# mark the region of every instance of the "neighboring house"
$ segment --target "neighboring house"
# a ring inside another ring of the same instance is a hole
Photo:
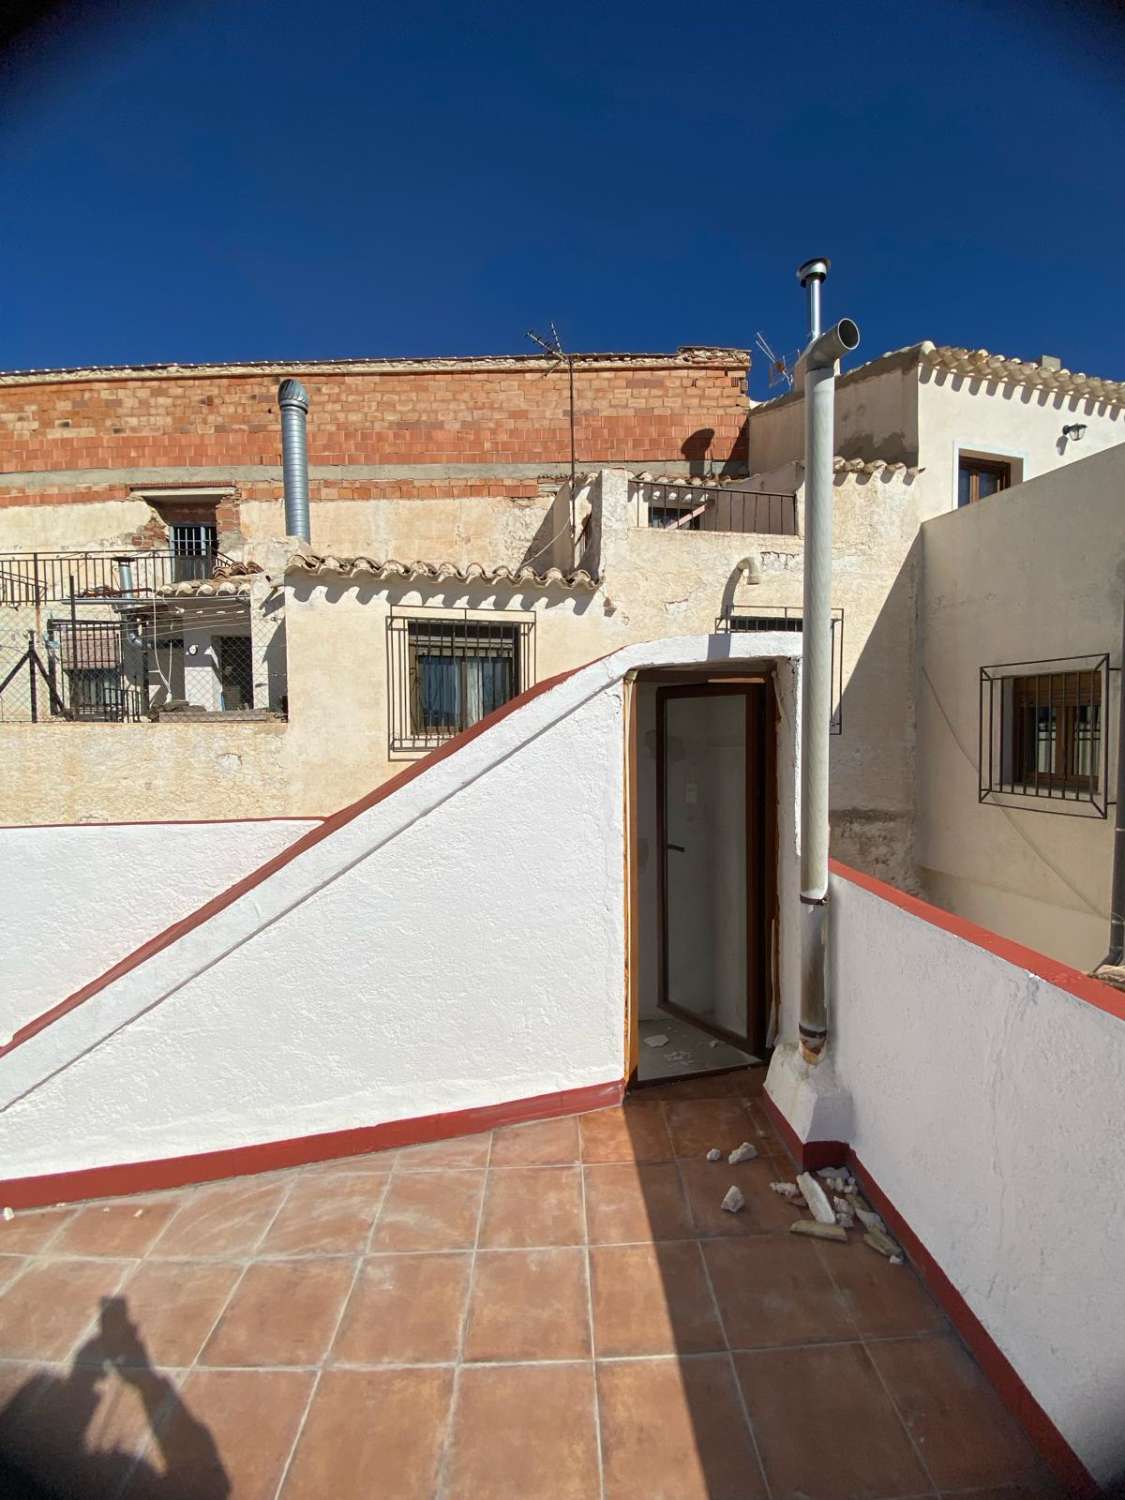
[[[801,626],[804,402],[798,390],[753,407],[745,396],[745,352],[686,348],[671,356],[593,355],[576,359],[573,482],[567,373],[543,358],[345,362],[308,366],[311,544],[284,543],[275,385],[292,367],[276,365],[60,372],[0,377],[6,472],[0,481],[0,544],[18,553],[0,561],[0,731],[22,749],[22,771],[3,790],[0,816],[10,823],[329,814],[536,682],[632,642],[677,635]],[[859,868],[957,906],[957,876],[926,851],[946,788],[932,785],[922,814],[919,686],[925,524],[958,508],[1018,503],[1026,484],[1125,439],[1125,385],[1068,373],[1047,357],[1033,364],[922,343],[848,371],[838,380],[834,571],[833,851]],[[1059,610],[1039,620],[1058,647],[1036,646],[1035,659],[1078,650]],[[1097,640],[1119,639],[1107,598]],[[1088,742],[1092,703],[1073,705]]]

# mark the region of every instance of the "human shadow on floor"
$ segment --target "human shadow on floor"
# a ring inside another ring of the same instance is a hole
[[[66,1377],[40,1372],[30,1378],[0,1411],[0,1495],[10,1500],[108,1500],[121,1494],[143,1500],[228,1500],[232,1486],[210,1431],[190,1414],[173,1383],[153,1368],[136,1326],[130,1321],[125,1298],[103,1298],[97,1331],[76,1353]],[[96,1427],[127,1388],[137,1393],[164,1470],[135,1455],[139,1445],[93,1447]]]

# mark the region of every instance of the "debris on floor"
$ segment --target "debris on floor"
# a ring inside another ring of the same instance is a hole
[[[644,1045],[651,1047],[662,1047],[666,1045],[669,1039],[666,1034],[656,1034],[644,1037]]]
[[[3,1209],[3,1220],[9,1222],[15,1218],[14,1210],[9,1206],[5,1206]]]
[[[745,1197],[737,1185],[732,1185],[722,1200],[721,1209],[733,1214],[740,1212],[745,1207]]]
[[[842,1243],[847,1243],[847,1232],[842,1226],[809,1219],[799,1219],[790,1224],[790,1232],[826,1240],[830,1240]]]
[[[897,1263],[902,1264],[902,1250],[893,1239],[883,1231],[876,1229],[869,1229],[864,1235],[864,1242],[880,1254]]]
[[[691,1053],[680,1051],[674,1051],[666,1054],[667,1060],[672,1063],[690,1063],[694,1060]]]
[[[779,1181],[770,1183],[770,1189],[777,1194],[795,1203],[803,1198],[796,1183]]]
[[[820,1183],[808,1172],[798,1175],[797,1183],[815,1220],[822,1224],[831,1225],[836,1223],[836,1215]]]
[[[855,1214],[851,1203],[847,1198],[836,1195],[832,1199],[837,1218],[837,1222],[846,1229],[853,1228],[856,1221]]]
[[[728,1155],[728,1164],[735,1165],[754,1159],[758,1156],[757,1148],[745,1140]]]
[[[712,1162],[716,1162],[720,1161],[722,1157],[722,1151],[718,1148],[711,1148],[706,1154],[706,1159]]]
[[[858,1194],[854,1193],[848,1196],[856,1216],[863,1225],[865,1229],[885,1233],[886,1226],[880,1215],[873,1210]]]
[[[717,1039],[711,1039],[708,1044],[710,1048],[714,1049],[719,1047],[722,1043]]]

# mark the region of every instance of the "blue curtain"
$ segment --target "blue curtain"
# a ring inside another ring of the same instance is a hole
[[[419,654],[417,658],[421,713],[423,730],[443,729],[456,730],[468,727],[507,701],[512,695],[512,662],[509,656],[477,656],[460,658],[452,656]]]

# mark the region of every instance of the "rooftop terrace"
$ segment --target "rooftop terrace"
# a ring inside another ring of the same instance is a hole
[[[402,1500],[755,1500],[760,1497],[1040,1496],[1051,1489],[1032,1449],[909,1265],[893,1266],[852,1234],[847,1244],[813,1242],[788,1232],[799,1212],[768,1186],[796,1172],[762,1105],[764,1070],[660,1086],[613,1109],[174,1192],[20,1213],[0,1228],[0,1450],[53,1495],[311,1500],[377,1496]],[[754,1142],[759,1158],[733,1167],[705,1154]],[[724,1214],[719,1203],[732,1182],[745,1193],[744,1211]]]

